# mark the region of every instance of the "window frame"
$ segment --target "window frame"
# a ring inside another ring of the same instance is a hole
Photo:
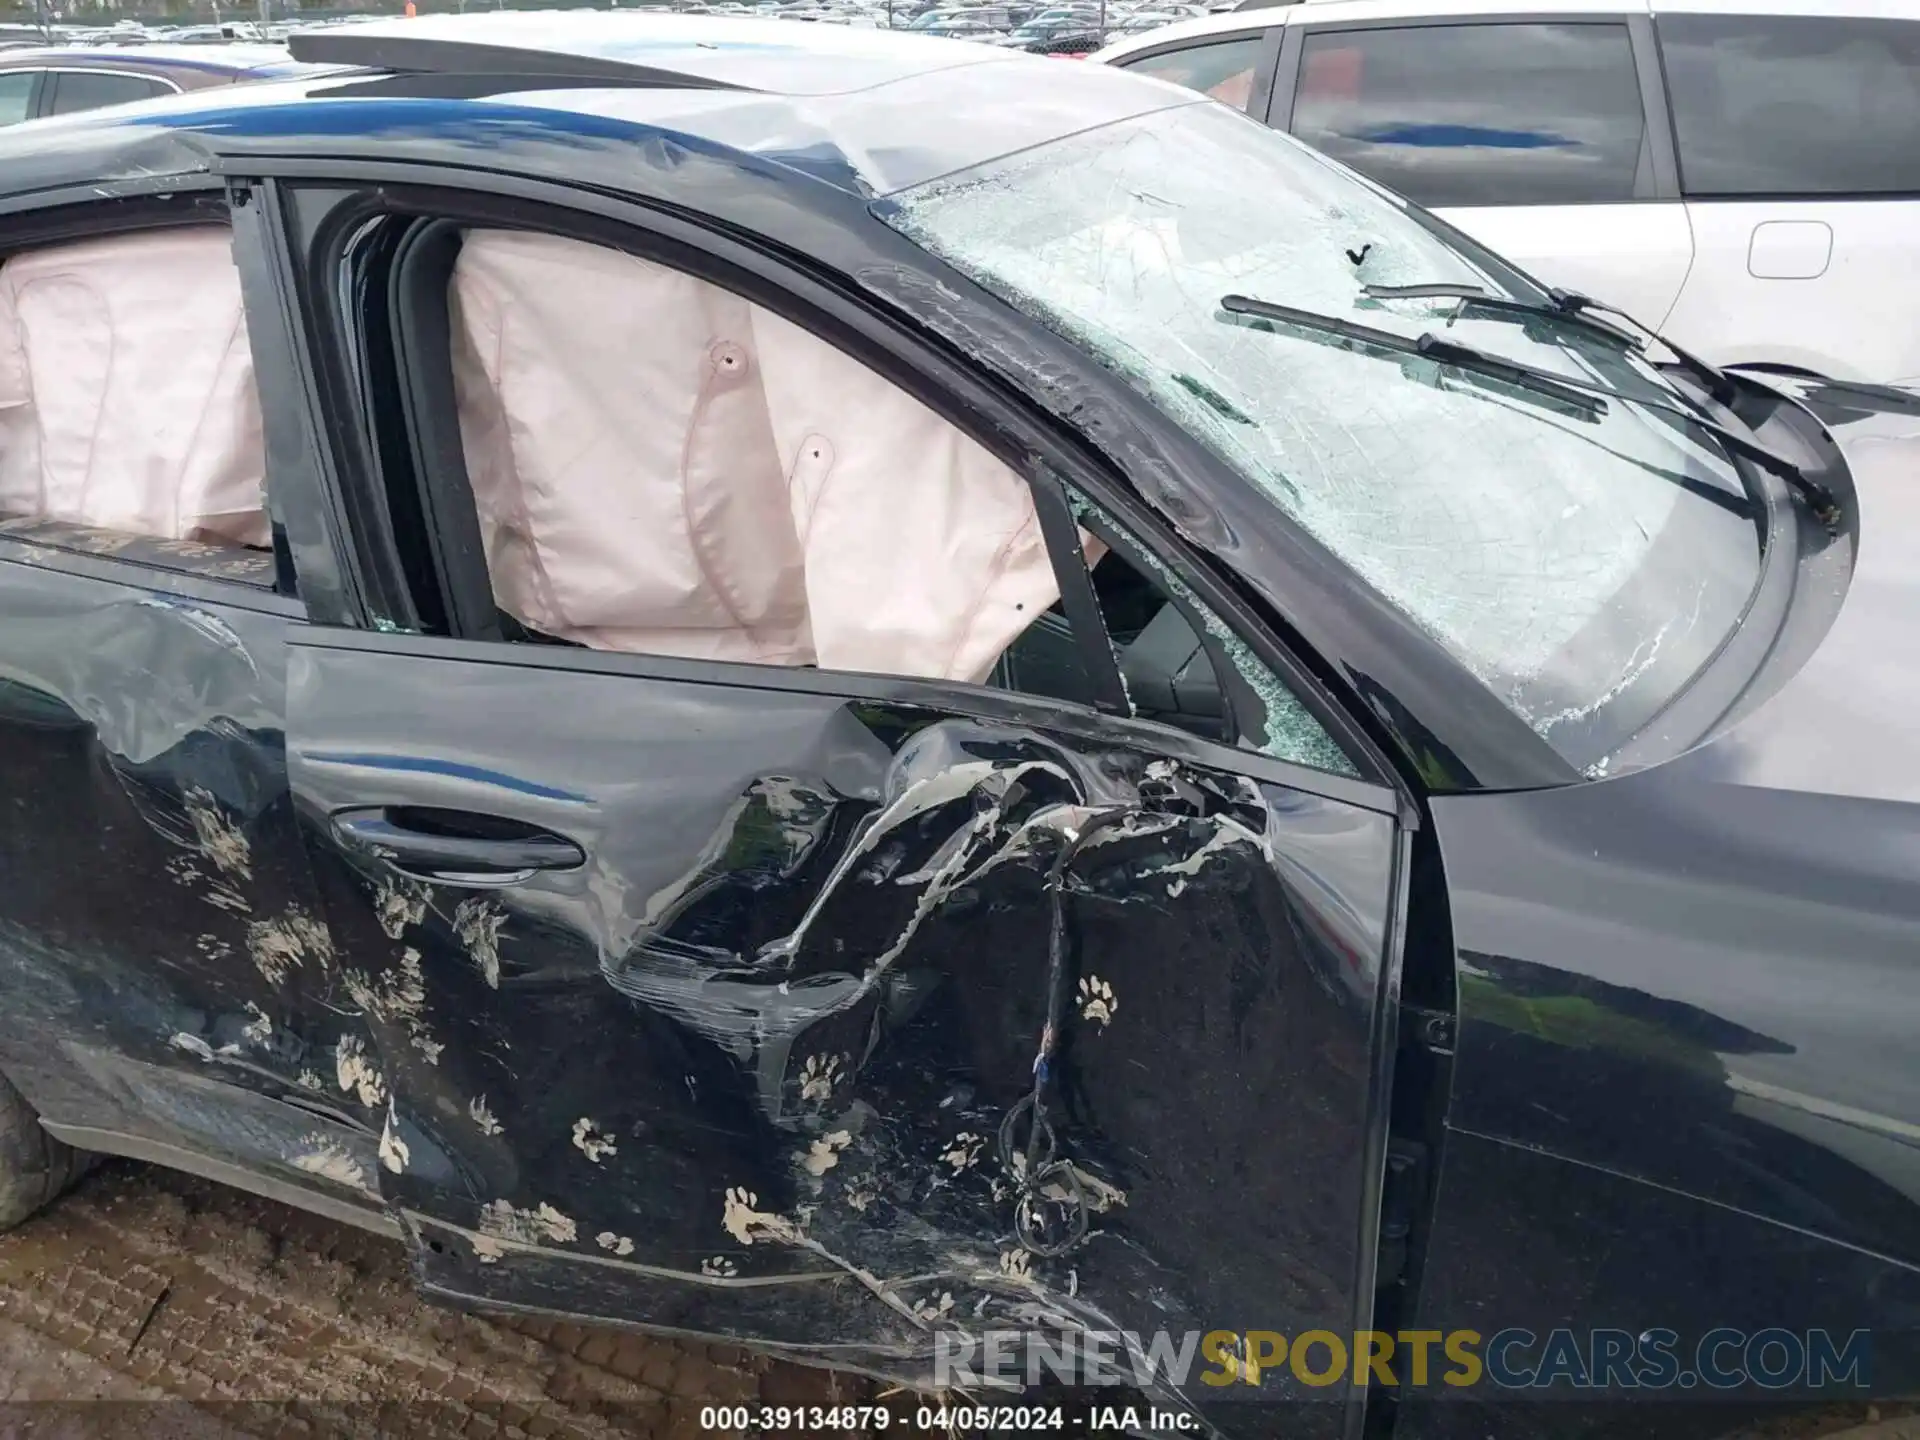
[[[1627,32],[1643,112],[1650,173],[1644,190],[1625,200],[1556,201],[1549,204],[1533,200],[1425,207],[1443,209],[1535,209],[1603,205],[1671,203],[1681,199],[1673,122],[1651,14],[1599,5],[1582,9],[1490,11],[1436,15],[1401,15],[1329,20],[1313,19],[1310,7],[1292,7],[1266,120],[1271,127],[1298,138],[1294,123],[1305,42],[1309,36],[1389,29],[1482,28],[1501,25],[1612,25]]]
[[[1110,62],[1114,69],[1131,70],[1142,62],[1162,56],[1255,38],[1259,39],[1252,82],[1243,112],[1256,119],[1264,119],[1268,114],[1287,29],[1285,23],[1269,21],[1263,25],[1252,25],[1243,30],[1222,31],[1142,47]]]
[[[58,114],[79,114],[120,104],[130,104],[171,94],[183,93],[183,88],[169,77],[153,72],[98,66],[67,65],[50,67],[45,70],[36,95],[36,118]],[[60,79],[64,76],[100,76],[141,81],[158,87],[152,93],[129,100],[109,102],[104,106],[90,106],[72,111],[60,111],[53,109],[60,91]]]
[[[1093,456],[980,372],[846,286],[768,245],[744,242],[683,213],[669,213],[638,201],[520,176],[450,170],[401,161],[285,162],[252,183],[284,217],[290,280],[311,322],[319,390],[334,395],[321,428],[331,444],[349,446],[351,458],[324,466],[336,483],[356,465],[379,492],[416,483],[413,475],[395,476],[378,459],[371,416],[342,412],[355,336],[342,307],[344,242],[369,219],[397,212],[472,224],[503,224],[621,248],[724,286],[800,325],[868,366],[984,446],[1033,485],[1042,526],[1073,524],[1062,487],[1071,486],[1113,516],[1139,550],[1154,557],[1240,637],[1259,636],[1251,648],[1347,757],[1359,779],[1203,737],[1158,720],[967,682],[521,644],[456,634],[417,637],[471,655],[479,645],[497,662],[581,668],[609,673],[880,699],[974,714],[998,715],[1086,734],[1114,725],[1109,737],[1227,768],[1378,806],[1378,786],[1400,787],[1396,771],[1312,674],[1251,619],[1244,601]],[[1065,608],[1098,606],[1084,557],[1077,544],[1068,558],[1049,542]],[[1095,641],[1076,626],[1076,644],[1091,651],[1089,671],[1097,687],[1125,696],[1104,622]],[[385,548],[374,564],[399,571],[390,524],[361,525],[358,545]],[[334,197],[323,213],[293,218],[301,194]],[[343,614],[335,621],[359,628],[412,629],[364,615]],[[1237,728],[1246,723],[1230,681],[1222,679]],[[1208,636],[1209,657],[1217,667],[1223,659]]]
[[[291,553],[275,501],[270,462],[261,480],[272,527],[272,548],[267,551],[176,541],[35,517],[0,517],[0,560],[297,619],[307,619],[307,606],[299,595]],[[40,204],[0,212],[0,264],[14,253],[120,235],[213,226],[237,233],[235,218],[222,184],[210,178],[183,179],[163,195],[121,197],[75,203],[69,194],[56,192]],[[265,572],[260,580],[233,573],[234,561],[240,553],[258,562],[247,567]],[[260,396],[263,412],[268,400],[263,386]]]
[[[1920,190],[1843,190],[1693,191],[1686,185],[1680,153],[1680,121],[1677,109],[1669,105],[1668,131],[1673,149],[1676,196],[1692,204],[1791,202],[1797,204],[1842,203],[1856,201],[1895,203],[1920,198]],[[1667,76],[1667,46],[1660,22],[1712,20],[1761,24],[1769,22],[1846,24],[1853,23],[1908,24],[1920,35],[1920,18],[1852,13],[1829,14],[1806,11],[1737,11],[1680,9],[1648,17],[1646,24],[1659,73],[1662,98],[1667,98],[1670,88]]]

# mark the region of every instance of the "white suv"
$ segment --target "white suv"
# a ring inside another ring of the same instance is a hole
[[[1844,380],[1920,386],[1920,0],[1586,0],[1321,0],[1207,17],[1132,38],[1091,57],[1201,89],[1299,138],[1431,210],[1545,281],[1607,300],[1716,362],[1812,370]]]

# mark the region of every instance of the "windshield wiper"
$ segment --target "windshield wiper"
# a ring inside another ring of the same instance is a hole
[[[1486,358],[1550,380],[1578,394],[1612,398],[1675,416],[1711,435],[1731,452],[1739,454],[1771,472],[1803,496],[1818,518],[1829,526],[1837,522],[1840,511],[1832,492],[1791,460],[1758,441],[1717,421],[1696,404],[1687,407],[1623,391],[1616,391],[1492,357]],[[1473,285],[1436,284],[1400,286],[1367,285],[1361,292],[1372,298],[1453,298],[1497,312],[1562,317],[1631,345],[1633,338],[1601,321],[1591,320],[1574,309],[1538,305],[1491,295]],[[1389,336],[1403,352],[1437,338],[1424,334],[1418,342],[1333,317],[1313,317],[1313,313],[1278,306],[1267,307],[1285,313],[1287,323],[1310,325],[1326,321],[1320,327],[1355,338]],[[1715,378],[1709,384],[1724,387],[1735,397],[1729,378],[1647,329],[1647,333],[1683,360],[1682,364]],[[1621,314],[1608,305],[1575,296],[1583,307]],[[1226,309],[1235,308],[1226,301],[1245,299],[1232,295],[1221,302]],[[1553,296],[1567,296],[1572,292],[1552,291]],[[1477,355],[1471,347],[1454,346]],[[1437,341],[1442,347],[1455,342]]]
[[[1607,412],[1608,393],[1429,333],[1412,338],[1349,320],[1231,293],[1220,299],[1220,307],[1230,316],[1246,316],[1271,321],[1307,331],[1337,336],[1388,353],[1426,359],[1476,373],[1543,396],[1597,418]]]
[[[1364,285],[1361,293],[1374,299],[1456,298],[1477,309],[1562,319],[1636,349],[1644,348],[1627,332],[1594,316],[1603,314],[1624,320],[1637,331],[1662,345],[1686,371],[1698,379],[1717,403],[1730,409],[1739,393],[1728,375],[1622,310],[1576,291],[1550,287],[1547,305],[1494,295],[1471,283],[1436,283],[1409,285]]]

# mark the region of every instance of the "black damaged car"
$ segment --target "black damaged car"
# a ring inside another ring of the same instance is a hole
[[[1049,1382],[1119,1343],[1125,1393],[1229,1434],[1702,1433],[1782,1397],[1840,1402],[1909,1385],[1920,1309],[1920,646],[1920,407],[1901,393],[1708,368],[1583,297],[1545,290],[1417,209],[1226,107],[1142,77],[912,37],[743,21],[550,14],[428,18],[296,36],[295,59],[346,69],[22,127],[0,143],[0,1219],[18,1223],[100,1153],[169,1164],[402,1238],[430,1297],[730,1339],[919,1386],[1035,1378],[982,1360],[1044,1340]]]

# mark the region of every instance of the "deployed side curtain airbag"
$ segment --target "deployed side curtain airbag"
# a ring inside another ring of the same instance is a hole
[[[788,480],[792,517],[806,557],[807,596],[818,660],[824,667],[982,682],[1006,647],[1059,597],[1028,484],[968,436],[884,378],[808,332],[758,307],[753,316],[773,432]]]
[[[468,469],[496,595],[506,611],[538,632],[600,648],[781,664],[811,662],[801,555],[787,513],[786,486],[768,425],[747,301],[685,275],[608,248],[530,233],[487,231],[468,234],[458,257],[450,303],[455,391]]]
[[[467,234],[452,281],[453,366],[462,436],[495,592],[503,609],[539,632],[601,648],[982,681],[1003,649],[1058,597],[1027,483],[966,436],[888,381],[805,331],[714,285],[613,250],[546,235],[481,230]]]
[[[208,227],[115,236],[14,256],[0,266],[0,511],[165,539],[214,541],[264,547],[271,539],[263,498],[264,446],[239,283],[227,230]]]

